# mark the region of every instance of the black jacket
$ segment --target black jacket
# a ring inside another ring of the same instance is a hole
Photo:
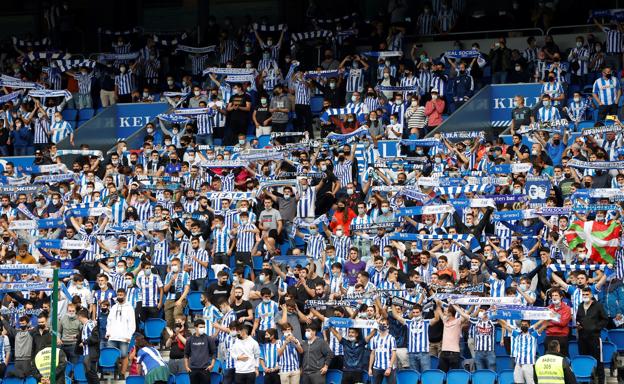
[[[609,319],[602,304],[592,299],[591,305],[586,312],[585,308],[583,304],[580,305],[577,311],[576,317],[576,321],[580,337],[593,335],[594,336],[599,335],[602,329],[606,327]]]

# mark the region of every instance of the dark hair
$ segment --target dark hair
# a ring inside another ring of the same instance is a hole
[[[77,311],[77,317],[87,318],[88,320],[89,316],[88,312],[86,308],[81,308],[81,309]]]
[[[560,348],[560,344],[558,340],[551,340],[548,344],[548,352],[558,352],[559,348]]]
[[[205,325],[205,321],[202,319],[196,319],[194,322],[194,326],[197,327],[200,325]]]

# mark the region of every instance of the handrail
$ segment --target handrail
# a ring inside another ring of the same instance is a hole
[[[546,34],[546,35],[550,35],[552,30],[560,29],[577,28],[582,28],[591,27],[595,29],[599,28],[594,24],[581,24],[579,25],[572,25],[558,26],[554,26],[547,29]]]
[[[429,37],[452,36],[467,35],[476,34],[499,33],[517,32],[532,31],[539,31],[543,36],[544,34],[543,29],[535,27],[531,28],[512,29],[492,30],[471,31],[457,32],[451,32],[443,34],[418,35],[418,37],[424,38]],[[415,36],[417,35],[411,35],[407,37]]]

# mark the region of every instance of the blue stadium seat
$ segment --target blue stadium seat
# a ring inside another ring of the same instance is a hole
[[[258,146],[259,148],[263,148],[270,144],[270,135],[262,135],[258,137]]]
[[[77,120],[78,112],[76,109],[64,109],[61,113],[63,117],[64,120],[69,121],[75,121]]]
[[[609,341],[608,336],[608,330],[606,329],[602,329],[600,335],[602,341]]]
[[[176,378],[172,373],[169,377],[168,382],[168,384],[175,384],[176,382]]]
[[[576,341],[569,341],[568,346],[568,356],[571,360],[579,355],[578,342]]]
[[[509,356],[507,353],[507,352],[504,345],[500,345],[498,341],[495,345],[495,352],[496,356]]]
[[[24,384],[38,384],[38,380],[34,377],[33,376],[29,376],[24,379]]]
[[[471,376],[470,372],[467,371],[463,369],[454,369],[448,371],[446,376],[447,382],[447,383],[452,384],[468,384]]]
[[[260,374],[256,377],[255,382],[255,384],[264,384],[264,380],[265,378],[264,374]]]
[[[581,383],[585,382],[589,383],[592,382],[592,374],[597,365],[597,361],[594,357],[585,355],[579,355],[571,360],[571,367],[572,371],[576,377],[577,382]]]
[[[2,381],[3,384],[24,384],[24,379],[19,378],[15,377],[6,377],[8,378],[4,378]]]
[[[407,369],[402,369],[397,372],[397,383],[400,384],[407,384],[418,383],[420,377],[420,373],[415,370]]]
[[[77,128],[77,124],[76,121],[70,121],[68,122],[73,130],[75,130]]]
[[[433,370],[437,370],[438,368],[439,362],[439,358],[436,356],[431,356],[430,359],[430,368]]]
[[[84,384],[88,382],[87,381],[83,364],[76,364],[73,371],[74,377],[73,375],[74,381],[75,381],[80,384]]]
[[[538,343],[537,348],[538,346],[538,356],[544,355],[545,351],[545,348],[544,343]]]
[[[422,372],[421,376],[421,380],[422,384],[443,384],[446,376],[444,372],[440,370],[436,369],[432,369]]]
[[[72,384],[72,379],[68,376],[66,374],[65,379],[65,384]]]
[[[66,364],[65,371],[65,375],[68,376],[70,375],[74,368],[74,365],[70,362],[68,361]]]
[[[14,362],[10,362],[7,366],[5,370],[4,377],[6,378],[10,372],[14,372],[15,370],[15,366]]]
[[[176,375],[175,376],[175,384],[190,384],[190,378],[188,373],[180,373]]]
[[[215,364],[214,364],[212,372],[213,372],[217,373],[221,371],[222,365],[221,360],[215,360]]]
[[[128,376],[126,379],[126,384],[144,384],[145,379],[144,376],[132,375],[133,376]]]
[[[497,376],[496,372],[495,372],[491,370],[477,370],[472,373],[472,382],[474,383],[485,384],[494,384],[498,376]]]
[[[327,371],[326,378],[326,384],[340,384],[342,380],[342,371],[335,369],[331,369]]]
[[[511,357],[509,356],[496,356],[496,373],[500,373],[504,370],[513,368],[513,361]]]
[[[606,368],[611,368],[612,363],[614,354],[618,353],[617,352],[617,346],[613,343],[607,341],[602,343],[602,358],[601,356],[602,362]]]
[[[204,307],[201,302],[201,296],[202,292],[200,291],[193,291],[189,293],[187,298],[188,302],[188,306],[191,313],[191,314],[198,313],[202,313]]]
[[[85,123],[89,120],[78,120],[76,124],[76,128],[82,127],[81,126]]]
[[[162,319],[158,318],[150,318],[145,321],[145,336],[149,343],[159,343],[161,339],[162,333],[166,325],[166,321]]]
[[[618,352],[624,352],[624,329],[613,329],[608,331],[608,337],[609,341],[615,344],[617,348]]]
[[[315,115],[319,115],[322,110],[323,106],[323,102],[324,98],[321,96],[313,96],[310,101],[310,105],[312,114]]]
[[[498,384],[514,384],[513,370],[509,369],[510,370],[505,370],[499,373],[498,380]]]
[[[87,120],[91,119],[94,115],[95,113],[93,109],[91,108],[85,108],[78,111],[78,120]]]
[[[98,364],[101,369],[103,373],[111,372],[115,372],[117,364],[117,360],[119,359],[121,355],[120,351],[116,348],[107,347],[100,350],[100,354]]]
[[[211,372],[210,379],[210,384],[221,384],[222,380],[223,381],[223,375],[217,372]]]
[[[252,259],[252,263],[254,271],[260,271],[262,268],[263,261],[263,257],[261,256],[253,256]]]

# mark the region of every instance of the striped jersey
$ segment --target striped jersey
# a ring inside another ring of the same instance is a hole
[[[304,105],[309,105],[311,98],[311,91],[306,82],[302,80],[299,80],[294,83],[295,93],[295,104]]]
[[[559,111],[556,107],[552,106],[546,107],[544,106],[539,108],[537,116],[539,121],[542,122],[548,122],[557,120],[561,119]]]
[[[370,340],[371,352],[375,354],[374,360],[373,369],[380,370],[385,370],[389,368],[392,368],[390,364],[393,351],[396,351],[396,341],[394,337],[388,333],[384,336],[378,333]]]
[[[208,271],[208,267],[205,267],[193,258],[193,256],[197,259],[203,262],[209,262],[209,256],[208,252],[204,249],[199,248],[197,249],[190,248],[186,255],[186,259],[185,266],[188,262],[192,267],[192,271],[191,269],[190,276],[191,280],[202,279],[206,278]]]
[[[152,254],[152,261],[153,265],[158,266],[163,266],[169,264],[169,244],[167,240],[161,240],[163,241],[158,241],[153,245]]]
[[[115,76],[115,84],[117,88],[118,95],[127,95],[131,94],[134,89],[133,74],[132,70],[130,68],[127,72],[119,74]]]
[[[94,76],[93,72],[92,72],[84,74],[80,73],[74,75],[75,80],[76,79],[78,86],[79,90],[79,94],[86,95],[90,95],[91,89],[92,80]]]
[[[211,236],[212,236],[213,249],[214,253],[226,253],[229,248],[230,242],[230,227],[227,226],[223,228],[215,228],[212,232]]]
[[[612,77],[609,79],[605,79],[601,77],[596,79],[593,85],[593,93],[597,95],[600,101],[605,105],[610,105],[615,104],[618,90],[620,86],[617,77]]]
[[[172,282],[171,287],[166,295],[166,300],[176,300],[176,294],[181,294],[184,290],[185,287],[190,285],[190,278],[188,273],[184,271],[178,272],[176,278],[172,283],[173,275],[175,275],[171,272],[167,273],[164,284],[166,285]]]
[[[278,349],[284,347],[283,353],[279,357],[278,363],[281,373],[293,372],[299,370],[299,354],[294,344],[292,343],[285,343],[283,338],[277,342],[278,346]]]
[[[236,312],[232,310],[231,310],[221,318],[221,322],[220,324],[224,327],[228,327],[232,324],[231,323],[236,321]],[[219,344],[220,343],[226,342],[227,339],[231,338],[229,334],[222,331],[220,331],[218,335]]]
[[[364,74],[362,69],[351,68],[348,71],[346,79],[346,92],[350,93],[355,92],[362,92],[364,84]]]
[[[139,275],[136,281],[136,284],[140,291],[139,295],[143,307],[151,307],[149,308],[157,307],[159,299],[160,290],[159,289],[163,287],[162,281],[159,275],[152,273],[147,277],[144,272],[143,274]]]
[[[606,27],[602,29],[607,34],[606,49],[606,53],[621,53],[624,43],[624,34],[616,28],[608,28]]]
[[[143,347],[138,351],[137,356],[137,363],[141,365],[142,369],[144,375],[146,375],[152,370],[159,367],[166,367],[167,365],[158,351],[153,347]]]
[[[278,342],[274,343],[267,343],[261,344],[260,349],[260,353],[261,351],[260,358],[265,362],[265,367],[269,369],[273,369],[278,368]]]
[[[537,352],[537,332],[533,329],[529,329],[528,333],[523,333],[517,328],[512,332],[512,336],[514,344],[512,354],[515,358],[517,364],[523,365],[526,364],[535,364],[535,356]]]
[[[88,338],[91,336],[93,329],[98,325],[92,320],[88,320],[82,327],[81,335],[81,339],[83,344],[83,356],[87,356],[89,353],[89,346],[87,342]]]
[[[271,328],[275,328],[276,324],[276,317],[279,310],[279,307],[277,303],[271,300],[267,302],[263,301],[257,305],[254,311],[254,317],[259,320],[259,330],[264,331]]]
[[[484,320],[476,318],[470,318],[470,322],[474,327],[474,333],[475,351],[494,351],[494,346],[495,324],[490,320]]]
[[[74,130],[70,123],[64,120],[59,121],[55,121],[50,127],[51,136],[51,140],[55,145],[61,141],[74,132]]]
[[[215,336],[218,331],[213,325],[213,323],[218,322],[223,316],[217,307],[209,303],[208,306],[204,307],[202,312],[205,323],[206,329],[206,334],[209,336]]]
[[[236,250],[239,252],[251,252],[252,249],[255,243],[255,233],[251,231],[258,229],[255,225],[251,223],[244,224],[240,224],[237,229],[236,240]]]
[[[417,320],[413,319],[406,320],[406,324],[408,332],[408,353],[429,353],[429,332],[430,320],[426,319]]]
[[[301,188],[300,193],[299,199],[297,202],[297,217],[302,218],[311,218],[315,217],[316,188],[307,185],[306,189]]]
[[[50,123],[47,119],[43,118],[34,118],[34,137],[33,144],[47,144],[49,141]]]
[[[322,255],[320,254],[325,250],[326,246],[325,240],[323,236],[317,233],[316,235],[306,234],[303,239],[306,244],[306,256],[315,259],[320,259]]]

